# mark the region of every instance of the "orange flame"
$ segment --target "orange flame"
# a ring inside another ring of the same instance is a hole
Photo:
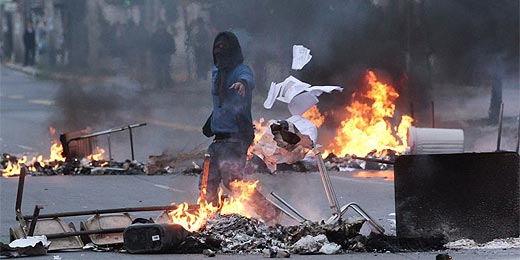
[[[413,121],[411,117],[406,115],[402,117],[398,127],[392,127],[387,119],[394,116],[395,107],[394,101],[400,96],[392,86],[379,81],[374,72],[368,71],[366,77],[367,85],[367,89],[360,93],[354,93],[352,96],[353,102],[344,109],[349,113],[349,117],[341,122],[341,127],[337,129],[337,133],[335,138],[334,143],[330,144],[324,156],[332,152],[340,156],[347,154],[354,154],[360,156],[364,156],[376,149],[378,155],[385,149],[391,149],[399,153],[404,152],[407,146],[406,134],[408,129]]]
[[[47,165],[52,162],[65,162],[66,158],[62,156],[63,152],[63,147],[57,140],[52,140],[50,150],[49,159],[44,159],[44,155],[38,155],[32,158],[29,163],[28,169],[31,171],[35,171],[38,170],[34,166],[35,163],[39,163],[41,165]],[[11,160],[8,160],[6,168],[2,170],[2,176],[5,177],[15,176],[20,174],[21,167],[20,164],[25,164],[28,160],[27,156],[24,156],[15,163],[11,162]],[[103,160],[105,151],[103,148],[96,147],[95,151],[90,155],[86,156],[88,160]],[[52,127],[49,127],[49,130],[52,136],[56,133],[56,129]],[[55,164],[54,167],[55,169],[59,167],[59,164]],[[103,166],[107,165],[109,163],[104,163]],[[8,155],[6,159],[10,159]]]
[[[252,215],[248,209],[247,205],[249,200],[254,192],[259,181],[238,181],[236,180],[231,183],[231,187],[234,192],[231,197],[223,199],[221,198],[222,190],[219,191],[219,201],[222,201],[221,206],[219,207],[212,204],[203,199],[205,195],[205,190],[202,191],[203,194],[198,198],[198,209],[190,209],[188,203],[184,202],[179,205],[178,208],[168,213],[173,223],[181,225],[182,227],[191,232],[200,231],[203,227],[208,219],[215,216],[215,214],[219,213],[223,215],[234,214],[239,214],[250,218]]]
[[[253,157],[252,150],[255,145],[259,142],[263,135],[265,131],[268,127],[269,126],[267,122],[264,126],[265,119],[264,118],[260,118],[258,121],[254,120],[253,123],[255,131],[255,135],[253,141],[249,147],[247,152],[248,158],[249,159]]]
[[[105,151],[104,149],[97,147],[96,148],[93,154],[87,156],[87,159],[91,161],[94,160],[96,161],[103,160]]]
[[[324,122],[325,120],[325,116],[322,115],[316,105],[315,105],[312,107],[303,114],[302,116],[310,121],[314,124],[319,128]]]
[[[362,171],[356,172],[353,176],[353,177],[362,178],[383,178],[388,181],[393,181],[394,179],[394,171],[390,170],[386,170],[388,171]]]
[[[13,164],[12,159],[10,155],[6,155],[7,163],[5,169],[2,170],[2,176],[5,177],[9,177],[19,175],[21,170],[21,167],[19,163],[24,163],[27,159],[27,157],[23,157],[22,159],[18,160],[14,163]]]

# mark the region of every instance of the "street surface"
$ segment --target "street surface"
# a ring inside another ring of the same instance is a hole
[[[198,176],[178,175],[146,176],[141,175],[127,176],[31,176],[26,177],[22,209],[23,214],[31,214],[35,205],[42,205],[41,214],[71,211],[132,207],[165,205],[187,201],[194,204],[198,196],[197,183]],[[58,110],[53,99],[61,85],[51,81],[42,81],[1,66],[0,88],[0,152],[19,153],[46,151],[49,145],[48,132],[48,119]],[[396,234],[389,219],[395,218],[388,214],[395,213],[393,182],[382,178],[362,178],[352,177],[356,173],[331,172],[331,177],[340,205],[355,201],[370,215],[385,228],[387,234]],[[247,177],[260,179],[261,191],[267,195],[270,191],[274,191],[284,198],[307,217],[313,220],[325,219],[331,216],[319,174],[315,172],[282,172],[276,175],[258,174]],[[455,259],[520,259],[520,249],[482,249],[480,250],[448,250],[439,252],[385,253],[356,253],[328,256],[318,255],[306,256],[294,255],[290,258],[303,259],[434,259],[438,253],[448,253]],[[137,255],[109,252],[80,251],[69,252],[50,252],[48,256],[33,258],[40,259],[206,259],[205,255]],[[16,225],[15,214],[15,205],[17,182],[16,178],[0,178],[0,241],[5,243],[9,242],[8,228]],[[154,126],[170,128],[177,132],[185,123],[152,116],[148,120],[162,123]],[[239,257],[250,259],[265,259],[258,255],[216,255],[221,259],[235,259]],[[78,227],[80,221],[85,221],[88,216],[65,218],[65,222],[72,222]],[[136,217],[156,217],[160,212],[132,213]],[[297,223],[286,217],[282,224],[292,225]],[[190,107],[174,113],[191,113]],[[206,114],[205,110],[193,110],[195,114]],[[369,230],[365,225],[361,232],[366,234]],[[190,123],[188,129],[193,125],[199,125],[198,121]],[[351,211],[348,216],[356,216]]]

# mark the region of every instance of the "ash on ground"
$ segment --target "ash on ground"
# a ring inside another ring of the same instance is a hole
[[[332,224],[326,224],[322,222],[312,222],[308,221],[296,226],[268,226],[256,219],[233,214],[210,219],[203,230],[192,234],[183,242],[178,250],[179,253],[203,253],[203,250],[208,249],[221,254],[258,254],[283,250],[295,254],[339,254],[351,252],[384,252],[425,251],[443,249],[443,240],[431,240],[415,243],[399,241],[396,237],[371,234],[367,237],[358,233],[365,221],[361,219],[353,219]]]

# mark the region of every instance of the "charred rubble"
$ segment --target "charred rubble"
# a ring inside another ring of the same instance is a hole
[[[423,241],[412,240],[406,241],[392,236],[371,234],[367,236],[360,234],[360,230],[365,221],[364,219],[353,219],[346,221],[340,221],[333,224],[326,224],[322,222],[312,222],[308,221],[295,226],[268,226],[256,219],[233,214],[209,219],[204,229],[199,232],[193,233],[181,244],[177,251],[179,253],[195,253],[214,252],[220,254],[263,254],[267,257],[272,256],[277,252],[285,252],[295,254],[337,254],[353,252],[384,252],[425,251],[442,249],[444,241],[442,238],[434,238]]]

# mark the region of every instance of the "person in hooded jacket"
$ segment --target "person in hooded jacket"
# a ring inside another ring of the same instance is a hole
[[[243,179],[244,171],[247,155],[247,151],[254,138],[254,132],[251,113],[252,92],[254,87],[253,73],[249,67],[243,64],[243,58],[240,45],[236,36],[230,32],[221,32],[216,36],[213,46],[213,55],[214,65],[212,71],[212,85],[211,90],[213,105],[212,113],[203,128],[203,133],[209,137],[214,136],[214,140],[207,150],[211,157],[205,198],[210,203],[218,206],[218,189],[221,182],[228,189],[232,192],[236,192],[230,184],[234,181]],[[271,224],[278,222],[281,215],[280,210],[273,206],[257,189],[252,196],[250,205],[255,211],[266,223]],[[199,188],[202,180],[202,175],[199,181]]]

